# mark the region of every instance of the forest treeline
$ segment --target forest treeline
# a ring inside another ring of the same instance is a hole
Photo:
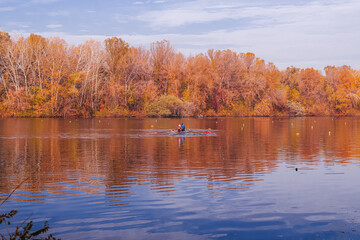
[[[149,48],[131,46],[121,38],[113,37],[102,42],[89,40],[82,44],[69,46],[64,40],[57,37],[47,38],[33,34],[28,37],[19,37],[13,40],[8,33],[0,31],[0,116],[5,117],[100,117],[133,116],[258,116],[285,115],[360,115],[360,71],[347,66],[336,67],[328,66],[321,72],[312,68],[303,69],[291,67],[281,71],[273,64],[256,57],[253,53],[239,53],[229,50],[209,50],[205,53],[187,57],[176,51],[169,41],[164,40],[151,44]]]

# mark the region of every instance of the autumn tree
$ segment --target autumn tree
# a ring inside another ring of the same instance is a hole
[[[210,50],[206,53],[210,63],[212,75],[212,81],[214,82],[214,86],[211,98],[212,104],[213,109],[217,112],[220,110],[230,109],[233,101],[236,101],[236,90],[239,89],[240,80],[243,69],[241,67],[238,55],[230,50],[222,51],[218,51]]]
[[[28,41],[28,47],[32,49],[31,54],[31,68],[32,86],[36,86],[40,89],[41,93],[44,87],[44,79],[45,81],[43,70],[42,72],[42,67],[47,56],[46,54],[47,46],[47,40],[43,37],[39,35],[31,34],[30,35],[27,41]]]
[[[7,69],[7,62],[5,57],[7,52],[8,45],[10,44],[11,40],[9,34],[5,32],[0,31],[0,85],[0,90],[1,90],[0,94],[3,95],[4,93],[7,94],[7,90],[8,88],[6,82],[6,81],[3,77]]]
[[[105,40],[106,59],[105,62],[108,71],[109,83],[107,86],[107,99],[104,100],[113,108],[118,108],[115,106],[120,106],[125,107],[126,105],[125,83],[125,79],[123,75],[121,69],[125,68],[127,56],[130,48],[128,43],[121,39],[122,38],[114,37]]]
[[[211,67],[207,58],[204,54],[199,54],[194,57],[189,57],[186,64],[185,73],[185,80],[182,86],[182,98],[185,100],[190,101],[195,105],[198,110],[202,112],[206,112],[212,109],[211,100],[210,96],[213,89],[213,83],[211,73]]]
[[[153,43],[150,47],[150,62],[152,69],[152,73],[154,81],[158,88],[159,94],[166,94],[168,93],[171,77],[169,75],[169,71],[171,63],[174,59],[176,54],[174,49],[170,42],[166,40],[161,41]]]
[[[150,76],[149,57],[149,52],[142,47],[134,48],[136,47],[130,48],[125,60],[125,64],[121,68],[122,75],[124,79],[123,81],[124,91],[124,100],[125,106],[131,110],[140,110],[144,104],[144,96],[146,89],[148,85],[151,80]],[[153,84],[153,82],[150,83]]]
[[[299,91],[301,95],[301,101],[303,105],[307,109],[309,114],[322,114],[324,109],[326,109],[325,102],[326,97],[325,92],[325,84],[323,75],[319,71],[312,68],[307,68],[301,70],[299,74]]]
[[[352,70],[349,66],[336,67],[332,66],[327,66],[325,70],[326,75],[325,75],[327,99],[329,102],[330,106],[334,113],[341,114],[346,114],[352,109],[357,109],[359,104],[360,99],[359,95],[360,91],[360,85],[359,78],[357,75],[357,71]]]
[[[56,117],[79,116],[85,117],[102,116],[118,116],[144,114],[166,116],[186,116],[202,114],[211,116],[228,115],[259,115],[263,116],[289,114],[299,115],[330,114],[360,114],[360,72],[348,66],[329,66],[325,68],[325,76],[318,70],[311,68],[301,69],[293,66],[281,71],[273,64],[267,62],[251,53],[239,53],[229,50],[215,50],[211,49],[206,52],[186,57],[181,53],[177,53],[169,41],[164,40],[151,44],[149,48],[131,46],[119,37],[108,38],[103,42],[88,40],[82,44],[70,46],[61,38],[47,38],[34,34],[10,38],[9,34],[0,31],[0,116],[23,116]]]
[[[105,51],[100,41],[89,40],[84,43],[76,47],[71,50],[72,54],[72,62],[74,70],[69,77],[74,86],[78,91],[77,103],[79,108],[83,107],[79,114],[86,116],[91,116],[100,106],[101,100],[104,96],[104,87],[106,86],[105,69]]]

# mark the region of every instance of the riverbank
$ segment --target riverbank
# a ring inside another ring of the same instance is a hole
[[[280,117],[281,118],[288,118],[311,117],[360,117],[360,114],[349,114],[345,115],[339,114],[331,114],[327,115],[321,114],[317,115],[313,114],[305,115],[283,114],[263,115],[219,115],[208,115],[186,116],[159,116],[149,115],[138,113],[134,114],[122,115],[105,115],[83,116],[76,115],[72,116],[36,116],[22,115],[4,116],[0,116],[1,119],[11,118],[16,119],[27,119],[25,118],[32,119],[40,118],[43,119],[49,118],[60,119],[100,119],[123,118],[141,119],[150,118],[191,118],[195,119],[210,118],[249,118],[253,117],[268,118]]]

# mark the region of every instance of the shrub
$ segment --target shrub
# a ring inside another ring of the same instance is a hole
[[[185,101],[184,103],[183,101],[183,105],[184,107],[182,112],[182,116],[185,117],[194,116],[196,113],[197,109],[194,103],[189,101]]]
[[[21,89],[17,91],[9,91],[8,96],[3,102],[3,107],[6,112],[11,116],[17,116],[20,111],[20,116],[24,113],[25,113],[31,109],[31,107],[29,103],[30,102],[28,96],[27,96],[24,88]]]
[[[175,96],[171,95],[162,95],[158,97],[157,97],[154,102],[145,106],[145,110],[146,114],[150,116],[163,117],[177,117],[192,116],[194,113],[196,108],[195,107],[193,103],[183,101]]]
[[[307,109],[307,114],[312,115],[322,115],[329,114],[328,109],[327,111],[328,107],[324,104],[314,104]]]
[[[262,101],[257,104],[256,105],[254,109],[254,114],[258,116],[269,116],[271,113],[272,108],[268,101],[264,99]]]
[[[204,116],[210,117],[214,117],[218,115],[217,114],[215,110],[211,109],[207,110],[204,114]]]
[[[294,115],[305,115],[305,108],[300,105],[302,104],[290,101],[287,101],[287,107],[289,110],[289,114]]]
[[[33,225],[33,223],[30,219],[30,222],[27,218],[26,220],[22,222],[22,224],[15,227],[15,231],[12,233],[8,231],[10,230],[7,231],[9,240],[28,240],[32,239],[53,240],[61,240],[52,236],[51,234],[44,238],[38,236],[40,236],[45,233],[49,230],[49,226],[47,221],[45,222],[43,227],[41,229],[34,231],[32,231]],[[11,219],[19,212],[16,210],[11,210],[10,212],[6,212],[4,213],[0,211],[0,226],[3,224],[7,227],[11,225],[10,219]],[[2,206],[7,200],[8,200],[15,191],[21,184],[19,184],[12,193],[9,194],[8,197],[3,200],[0,204],[0,210]],[[7,239],[5,234],[5,236],[0,233],[0,239],[3,240]],[[24,226],[22,225],[27,224]]]
[[[119,106],[110,106],[102,108],[100,110],[95,112],[94,116],[97,117],[116,117],[129,116],[130,114],[129,110],[126,109]]]
[[[235,116],[247,116],[251,114],[250,112],[245,105],[243,101],[239,101],[234,104],[233,105],[231,110],[231,114]]]

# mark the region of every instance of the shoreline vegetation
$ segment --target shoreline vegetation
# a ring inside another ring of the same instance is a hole
[[[0,117],[77,117],[81,118],[106,117],[194,117],[201,116],[208,117],[239,116],[360,116],[360,70],[353,69],[349,66],[326,66],[322,72],[312,68],[300,69],[293,66],[281,71],[272,63],[268,63],[251,53],[239,53],[229,50],[215,50],[211,49],[204,53],[186,57],[174,49],[170,42],[165,40],[153,43],[148,48],[131,46],[120,38],[113,37],[101,42],[90,39],[80,45],[68,45],[64,40],[57,37],[47,38],[33,34],[28,37],[20,36],[13,40],[8,33],[0,31]]]
[[[6,230],[7,234],[0,233],[0,239],[3,240],[9,239],[10,240],[18,240],[16,239],[23,240],[33,239],[46,240],[61,240],[56,238],[51,234],[45,237],[40,237],[46,233],[49,229],[49,225],[46,220],[44,224],[41,228],[37,230],[33,230],[34,225],[32,220],[30,220],[30,216],[26,219],[22,221],[22,223],[15,226],[11,225],[11,221],[15,216],[18,212],[18,210],[4,211],[3,206],[17,189],[24,183],[27,179],[16,186],[15,189],[10,192],[7,197],[0,201],[0,225]]]

